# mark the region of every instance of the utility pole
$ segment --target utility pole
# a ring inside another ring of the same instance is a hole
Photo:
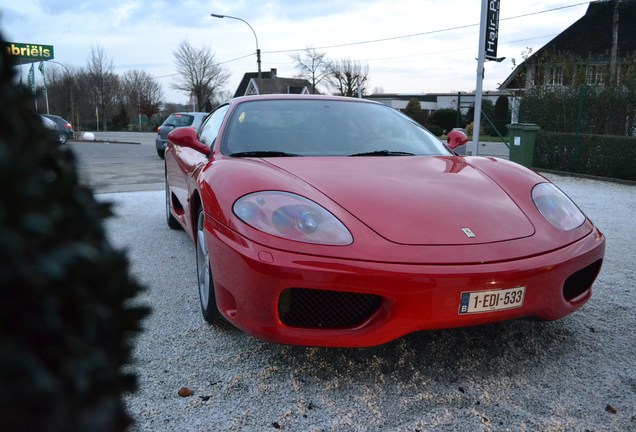
[[[620,0],[613,0],[613,4],[614,8],[613,12],[612,33],[612,43],[610,55],[609,69],[610,75],[610,83],[617,83],[617,57],[618,43],[619,21],[619,10]]]

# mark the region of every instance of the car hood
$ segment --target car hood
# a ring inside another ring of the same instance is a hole
[[[482,172],[469,164],[463,157],[326,157],[310,163],[308,158],[268,158],[267,162],[303,180],[317,189],[378,234],[390,242],[407,245],[469,245],[507,241],[533,235],[534,227],[525,215],[500,185]]]

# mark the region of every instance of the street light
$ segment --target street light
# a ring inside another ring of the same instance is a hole
[[[248,22],[241,18],[227,15],[215,14],[211,14],[212,17],[219,18],[228,18],[237,20],[241,21],[247,25],[251,30],[254,35],[256,43],[257,66],[258,72],[258,83],[260,88],[261,80],[261,64],[260,49],[259,49],[257,36],[253,28]]]
[[[75,122],[76,126],[79,127],[79,120],[74,118],[75,113],[74,112],[73,88],[73,77],[70,72],[68,68],[63,64],[59,62],[52,60],[47,60],[47,61],[58,65],[64,68],[69,78],[70,84],[70,89],[69,94],[70,92],[71,112],[71,122]]]

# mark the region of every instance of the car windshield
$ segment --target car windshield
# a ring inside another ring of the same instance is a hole
[[[242,102],[237,108],[229,121],[221,147],[221,153],[238,157],[326,156],[399,156],[422,155],[447,155],[451,154],[436,137],[401,113],[384,105],[341,100],[311,99],[284,100],[259,100]]]
[[[172,125],[176,127],[180,127],[189,126],[194,122],[194,116],[186,114],[172,114],[165,120],[164,125]]]

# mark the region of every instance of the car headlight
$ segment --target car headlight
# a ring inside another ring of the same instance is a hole
[[[245,223],[256,229],[278,237],[301,242],[329,245],[350,245],[353,241],[353,237],[346,227],[331,213],[319,205],[303,197],[290,193],[278,191],[265,191],[248,194],[242,197],[233,204],[233,213]]]
[[[585,220],[585,216],[578,208],[564,193],[551,183],[540,183],[535,186],[532,191],[532,198],[539,212],[552,224],[556,227],[563,230],[571,230],[581,225]]]

